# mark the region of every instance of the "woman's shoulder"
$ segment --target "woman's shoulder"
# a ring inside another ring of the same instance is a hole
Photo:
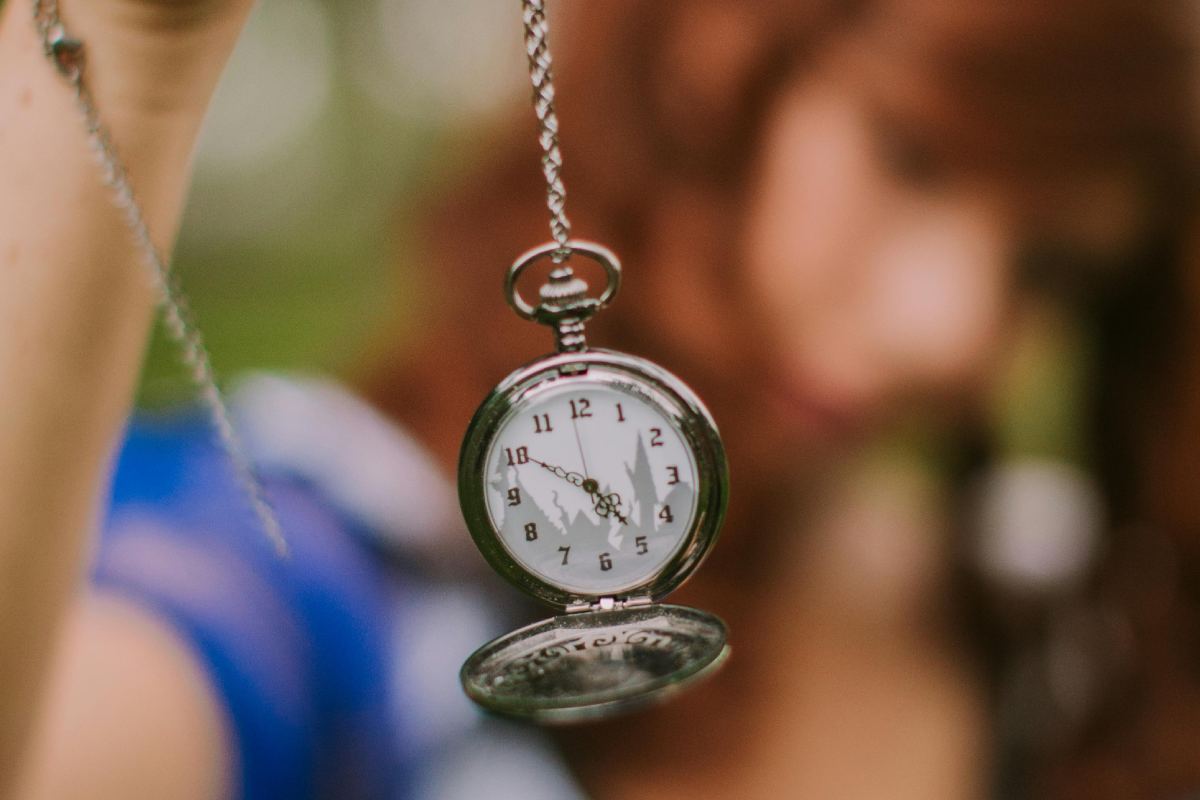
[[[353,532],[396,554],[426,551],[458,525],[452,488],[431,457],[415,439],[338,382],[314,376],[254,374],[240,381],[230,400],[235,420],[258,471],[273,485],[303,486],[306,494],[353,525]],[[155,506],[182,515],[219,502],[221,513],[229,517],[228,501],[244,507],[227,461],[206,418],[193,407],[172,412],[138,415],[132,420],[115,466],[111,510],[116,515],[131,507]],[[246,522],[243,512],[235,517],[239,523]]]
[[[259,375],[242,382],[231,398],[235,416],[289,541],[291,556],[281,561],[260,531],[204,416],[190,411],[132,419],[115,467],[111,502],[94,580],[151,607],[180,631],[209,673],[235,730],[243,797],[428,797],[497,795],[563,799],[580,796],[550,747],[535,733],[481,718],[458,687],[457,668],[474,647],[506,629],[510,612],[496,577],[482,574],[458,515],[451,483],[415,439],[338,384],[323,379]]]
[[[389,677],[394,642],[389,628],[394,594],[384,559],[379,557],[379,520],[353,503],[354,486],[331,482],[323,467],[352,460],[355,441],[348,424],[326,404],[311,402],[323,385],[260,377],[233,396],[245,435],[290,545],[290,556],[281,560],[263,535],[206,419],[192,409],[133,418],[115,463],[110,501],[92,578],[98,590],[118,593],[169,621],[199,658],[225,708],[235,734],[244,796],[309,796],[316,775],[356,788],[348,796],[374,797],[401,778]]]

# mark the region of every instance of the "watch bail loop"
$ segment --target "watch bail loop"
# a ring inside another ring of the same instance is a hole
[[[563,244],[551,242],[532,249],[518,257],[505,276],[505,294],[509,304],[520,317],[552,327],[555,331],[557,351],[562,352],[579,352],[587,349],[584,327],[587,320],[613,300],[620,286],[620,262],[612,251],[598,244],[580,240],[570,240]],[[515,285],[527,268],[548,255],[555,264],[546,282],[539,289],[539,303],[535,306],[524,299]],[[596,261],[604,270],[608,282],[598,298],[589,296],[587,282],[575,274],[569,262],[570,256],[578,254]]]

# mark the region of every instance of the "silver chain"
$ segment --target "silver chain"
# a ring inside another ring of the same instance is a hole
[[[544,0],[522,0],[525,40],[534,109],[539,125],[539,143],[543,152],[542,163],[553,243],[522,255],[507,273],[505,288],[510,305],[523,317],[551,325],[555,330],[557,350],[561,352],[577,352],[587,349],[584,322],[611,300],[619,283],[619,264],[609,251],[592,244],[571,240],[571,224],[565,213],[565,187],[561,177],[562,159],[558,137],[559,123],[555,107],[555,93]],[[538,307],[524,308],[515,284],[517,276],[532,260],[548,254],[554,265],[539,292],[541,303]],[[581,252],[590,257],[599,256],[606,269],[609,284],[602,301],[589,299],[587,282],[575,274],[569,261],[573,252]]]
[[[233,424],[226,400],[216,381],[210,357],[177,278],[152,241],[149,229],[127,172],[119,156],[110,133],[102,121],[84,76],[83,42],[69,36],[60,18],[57,0],[33,0],[34,19],[46,54],[72,89],[77,109],[82,118],[90,146],[100,167],[103,184],[111,191],[113,202],[121,213],[158,293],[161,318],[168,335],[177,345],[181,359],[209,416],[238,481],[260,523],[262,530],[280,556],[287,555],[288,546],[276,514],[268,501],[261,481]]]
[[[546,21],[544,0],[522,0],[526,50],[533,93],[533,104],[540,128],[539,142],[543,151],[542,164],[547,187],[547,206],[550,212],[550,226],[553,238],[559,246],[555,261],[562,261],[569,252],[568,243],[571,231],[570,223],[565,213],[565,188],[561,178],[562,158],[558,141],[558,120],[554,106],[555,94],[551,73],[552,62],[547,40],[548,25]]]

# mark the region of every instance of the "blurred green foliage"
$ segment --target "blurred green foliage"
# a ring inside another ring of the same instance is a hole
[[[257,10],[223,81],[201,143],[193,189],[176,252],[174,265],[208,345],[219,379],[227,385],[241,371],[252,369],[342,371],[359,357],[366,337],[404,313],[412,265],[413,206],[431,181],[462,168],[471,155],[458,152],[464,120],[480,110],[455,106],[459,93],[434,88],[421,95],[429,79],[393,65],[389,74],[386,55],[398,52],[386,33],[373,30],[396,14],[439,29],[462,27],[473,9],[461,3],[443,6],[432,0],[410,0],[388,7],[389,0],[353,6],[331,2],[266,0]],[[193,392],[173,344],[157,329],[148,353],[138,401],[144,408],[189,401]],[[468,63],[459,81],[476,81],[486,93],[485,75],[462,54],[442,53],[429,67],[440,75],[459,62]],[[505,30],[481,30],[473,35],[509,38]],[[390,73],[397,85],[394,98],[385,79]]]

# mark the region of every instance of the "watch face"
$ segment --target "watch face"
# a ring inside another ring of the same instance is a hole
[[[468,529],[485,558],[503,576],[534,597],[569,610],[610,600],[660,600],[687,578],[713,546],[723,517],[728,495],[727,467],[719,435],[706,409],[691,390],[671,374],[644,359],[610,351],[593,349],[545,357],[510,374],[485,400],[468,428],[459,461],[459,497]]]
[[[606,594],[642,584],[660,571],[682,546],[695,523],[699,479],[696,456],[674,417],[646,392],[631,391],[631,385],[578,378],[557,380],[524,395],[499,424],[486,455],[484,483],[488,516],[505,549],[518,564],[542,580],[581,594]]]

